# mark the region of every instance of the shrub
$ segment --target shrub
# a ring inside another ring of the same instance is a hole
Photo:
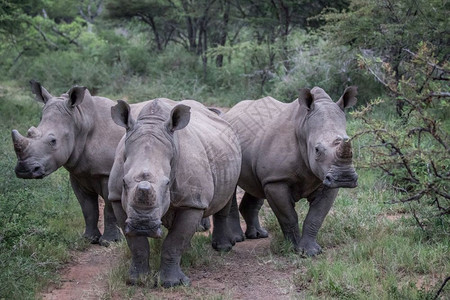
[[[441,229],[437,234],[447,234],[444,228],[449,228],[450,222],[450,150],[449,139],[450,125],[449,104],[445,99],[450,96],[446,82],[450,71],[447,60],[438,64],[433,55],[433,48],[425,43],[421,43],[417,54],[407,49],[402,50],[409,53],[410,59],[402,61],[402,67],[405,71],[405,75],[397,81],[395,75],[389,63],[383,62],[379,59],[371,60],[361,57],[360,64],[377,77],[389,91],[391,96],[377,99],[352,115],[364,122],[364,126],[356,136],[368,135],[371,139],[365,148],[366,155],[362,156],[366,167],[375,167],[384,171],[391,179],[392,188],[397,192],[397,197],[390,202],[395,203],[399,202],[407,204],[418,224],[423,230],[434,229],[436,224]],[[381,115],[375,110],[386,109],[393,111],[395,105],[400,108],[397,114],[391,114],[391,120]]]

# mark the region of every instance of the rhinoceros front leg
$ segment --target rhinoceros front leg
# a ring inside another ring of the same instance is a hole
[[[111,242],[115,242],[122,239],[122,235],[119,229],[118,224],[111,202],[107,197],[108,195],[108,180],[109,179],[105,178],[102,183],[103,190],[102,192],[102,196],[104,200],[105,204],[104,209],[104,231],[102,235],[99,240],[100,245],[105,246],[109,246]]]
[[[129,248],[132,255],[132,260],[131,265],[129,269],[129,276],[127,280],[127,284],[134,285],[139,283],[146,276],[150,273],[149,262],[149,252],[150,250],[148,240],[146,237],[139,236],[129,237],[131,236],[126,236],[127,243]],[[120,227],[124,230],[125,225],[125,221],[127,217],[125,212],[123,209],[120,201],[111,201],[111,205],[112,207],[118,223]]]
[[[288,186],[284,183],[273,183],[267,184],[264,188],[265,194],[269,203],[270,207],[271,207],[278,220],[284,235],[286,239],[292,242],[295,251],[301,251],[300,240],[300,232],[298,222],[298,218],[297,214],[295,210],[295,202],[290,190]]]
[[[212,242],[212,246],[215,250],[227,252],[230,251],[236,242],[235,237],[232,232],[228,223],[228,219],[233,198],[231,198],[228,202],[225,207],[213,215],[213,227]]]
[[[313,256],[319,254],[322,250],[316,240],[317,234],[337,195],[339,189],[330,189],[321,187],[307,198],[310,204],[308,213],[303,223],[302,236],[299,245],[302,253],[308,256]]]
[[[99,240],[100,245],[105,246],[109,246],[111,242],[116,242],[122,239],[122,235],[119,229],[117,221],[110,201],[105,199],[104,216],[104,230],[103,234]]]
[[[92,243],[98,243],[101,236],[101,234],[97,226],[99,217],[98,198],[98,194],[87,191],[81,187],[76,179],[70,176],[70,181],[74,192],[80,204],[84,218],[85,222],[85,233],[82,235]]]
[[[261,208],[264,202],[264,199],[257,198],[253,196],[246,192],[243,197],[239,207],[239,211],[240,211],[245,221],[247,226],[245,234],[246,238],[251,239],[255,239],[264,238],[268,237],[268,233],[260,224],[258,215]]]
[[[176,212],[175,217],[169,230],[168,234],[163,243],[162,247],[160,273],[160,282],[163,287],[170,287],[178,285],[190,285],[190,280],[182,271],[180,265],[181,255],[190,244],[191,239],[195,232],[198,224],[202,218],[203,214],[203,210],[193,209],[181,209]]]
[[[231,202],[231,205],[228,216],[228,226],[231,232],[232,238],[235,242],[240,242],[245,240],[244,232],[242,230],[240,223],[240,218],[239,213],[236,196],[236,188]]]

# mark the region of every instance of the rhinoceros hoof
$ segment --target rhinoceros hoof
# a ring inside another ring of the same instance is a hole
[[[214,241],[213,239],[212,246],[214,250],[221,252],[227,252],[231,251],[232,247],[235,245],[235,241],[234,240],[230,241]]]
[[[100,238],[98,243],[102,246],[107,247],[109,247],[112,243],[117,242],[121,240],[120,238],[116,239],[105,239],[102,237]]]
[[[109,236],[104,236],[106,235],[101,236],[98,242],[101,246],[108,247],[114,242],[118,242],[122,239],[122,235],[117,234],[119,235]]]
[[[267,238],[268,236],[268,232],[263,228],[258,228],[252,227],[254,228],[248,228],[245,233],[245,237],[249,239],[254,239]]]
[[[170,276],[170,278],[160,278],[161,282],[161,286],[165,287],[163,288],[168,288],[177,286],[181,285],[185,286],[189,286],[191,283],[189,278],[182,273],[181,274],[177,274],[177,276]]]
[[[241,234],[235,234],[233,235],[233,239],[237,244],[237,242],[241,242],[245,240],[245,236],[244,233],[239,233]]]
[[[316,242],[312,243],[311,242],[306,245],[302,246],[302,245],[297,249],[295,250],[303,257],[310,257],[315,256],[321,253],[322,253],[322,248]]]
[[[85,238],[89,243],[94,244],[98,244],[100,239],[101,235],[93,235],[85,233],[83,236],[83,238]]]
[[[140,273],[134,272],[130,272],[129,276],[126,280],[126,284],[128,285],[137,286],[146,286],[150,278],[149,272],[144,272]]]

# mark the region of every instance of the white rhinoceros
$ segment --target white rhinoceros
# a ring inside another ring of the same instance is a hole
[[[107,187],[110,171],[113,163],[116,146],[125,132],[123,128],[114,123],[110,115],[111,108],[117,102],[102,97],[92,96],[86,88],[77,86],[71,88],[67,93],[57,97],[52,96],[49,92],[36,81],[31,81],[32,92],[36,95],[36,100],[43,103],[42,118],[37,128],[33,127],[29,129],[26,137],[22,136],[17,130],[12,130],[12,137],[18,160],[15,170],[17,177],[28,179],[38,179],[49,175],[62,166],[70,172],[70,181],[75,194],[81,206],[86,225],[84,236],[92,242],[107,245],[112,241],[120,239],[121,234],[116,224],[116,220],[111,205],[107,199],[108,193]],[[99,195],[105,199],[104,218],[104,232],[102,236],[97,226],[99,215],[98,199]],[[132,113],[136,115],[146,103],[131,105]]]
[[[258,214],[265,198],[267,199],[279,222],[285,238],[292,242],[295,250],[310,256],[320,253],[322,248],[316,242],[317,234],[338,193],[338,188],[343,187],[353,188],[357,186],[357,175],[352,164],[352,152],[349,138],[346,133],[346,122],[344,109],[355,104],[357,91],[356,87],[347,88],[341,98],[335,103],[321,88],[316,87],[311,90],[302,88],[298,99],[291,103],[282,103],[270,97],[266,97],[255,101],[250,100],[242,101],[236,105],[223,116],[235,130],[240,140],[243,158],[241,172],[238,184],[245,191],[239,210],[246,221],[247,227],[245,234],[246,238],[262,238],[268,236],[267,231],[260,226]],[[300,234],[295,204],[300,198],[307,198],[310,204],[309,211],[303,224],[302,235]],[[234,217],[231,226],[238,242],[244,238],[239,223],[237,206],[233,205],[230,215]]]
[[[177,102],[166,99],[158,99],[143,107],[136,122],[130,115],[128,103],[121,101],[113,108],[111,114],[116,123],[126,128],[127,132],[118,145],[116,155],[109,182],[109,197],[119,222],[122,227],[132,254],[132,262],[129,272],[128,283],[135,284],[141,276],[149,273],[149,245],[147,237],[162,238],[161,223],[168,229],[168,233],[162,245],[160,276],[161,283],[165,287],[189,283],[189,278],[181,271],[180,262],[182,253],[189,244],[198,224],[203,217],[214,215],[213,247],[217,250],[229,251],[234,244],[234,240],[227,226],[227,216],[241,167],[241,154],[238,139],[230,125],[215,113],[193,100]]]

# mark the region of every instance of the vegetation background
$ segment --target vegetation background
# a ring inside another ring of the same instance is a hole
[[[30,181],[14,178],[15,157],[10,136],[11,128],[23,132],[32,125],[38,124],[41,106],[32,99],[28,81],[36,78],[54,95],[64,93],[74,84],[86,86],[93,94],[136,102],[161,97],[177,100],[191,98],[209,105],[228,107],[244,99],[255,99],[268,95],[285,102],[294,101],[299,88],[318,86],[324,88],[336,101],[347,85],[359,86],[358,106],[348,117],[348,133],[354,137],[355,161],[361,179],[359,189],[341,192],[332,214],[326,219],[320,239],[328,254],[314,259],[300,259],[286,251],[273,216],[265,216],[266,225],[274,236],[273,254],[290,256],[307,271],[294,274],[294,282],[312,298],[399,299],[427,299],[450,297],[449,288],[445,285],[450,275],[450,158],[449,21],[450,3],[445,0],[341,0],[337,1],[281,0],[265,1],[239,0],[24,0],[18,1],[0,0],[0,139],[0,299],[34,298],[44,286],[56,278],[56,271],[71,258],[68,251],[89,246],[81,239],[83,223],[79,206],[70,188],[67,171],[61,170],[43,180]]]

